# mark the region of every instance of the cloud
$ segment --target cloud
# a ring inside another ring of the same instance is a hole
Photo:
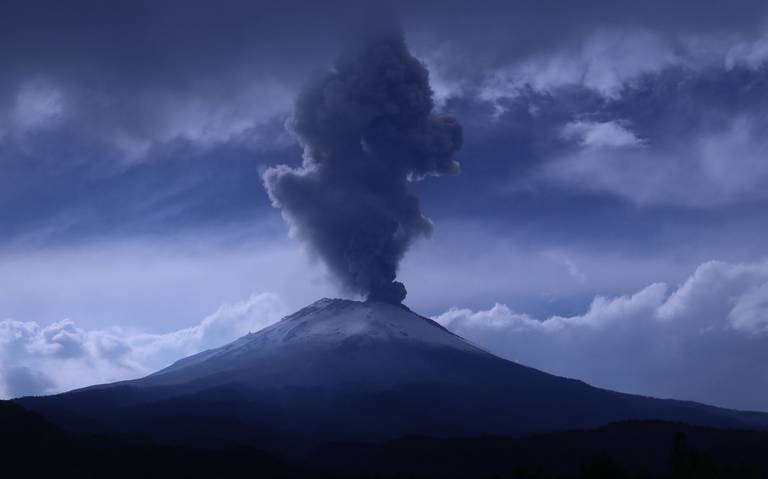
[[[63,101],[62,94],[56,87],[39,82],[31,82],[23,85],[19,89],[17,93],[11,115],[13,122],[22,131],[42,126],[53,121],[63,113]]]
[[[768,332],[768,282],[752,289],[738,298],[738,299],[729,313],[729,320],[735,329],[756,333],[764,333]]]
[[[768,142],[761,133],[766,125],[763,118],[749,114],[740,114],[712,127],[704,127],[675,140],[651,138],[641,142],[629,131],[613,122],[601,123],[579,123],[566,125],[564,132],[572,136],[580,135],[580,147],[557,160],[543,165],[537,174],[539,179],[582,190],[610,193],[644,206],[669,205],[696,208],[715,208],[729,205],[768,199],[768,165],[764,160],[768,147]]]
[[[656,32],[638,29],[618,31],[599,29],[584,36],[573,44],[563,43],[545,52],[536,52],[515,62],[487,72],[480,86],[479,97],[491,101],[517,96],[527,88],[549,93],[570,86],[580,86],[598,93],[607,98],[618,98],[625,87],[643,75],[660,71],[668,67],[689,63],[693,60],[677,51],[673,42]]]
[[[518,92],[513,96],[494,100],[501,109],[494,120],[472,122],[496,147],[485,152],[485,161],[508,164],[508,193],[542,192],[567,196],[602,197],[605,204],[613,199],[644,207],[699,210],[723,210],[766,201],[768,188],[768,164],[763,160],[768,144],[761,133],[768,125],[763,112],[766,106],[766,67],[726,66],[720,64],[699,70],[677,65],[642,75],[623,87],[619,97],[606,98],[582,86],[556,89],[545,94],[529,87]],[[477,147],[469,140],[466,150],[472,154]],[[479,134],[473,130],[466,135],[470,139]]]
[[[181,139],[207,144],[237,138],[277,115],[286,115],[297,83],[342,43],[354,37],[355,28],[338,29],[335,22],[345,18],[364,18],[363,7],[339,0],[327,8],[298,2],[232,1],[225,10],[200,1],[156,3],[140,1],[114,9],[90,0],[79,0],[65,8],[53,1],[4,2],[0,25],[6,44],[16,46],[0,50],[0,61],[4,66],[4,77],[0,85],[0,125],[5,131],[20,134],[32,129],[70,126],[85,133],[91,140],[116,146],[128,160],[142,160],[154,144]],[[313,25],[297,35],[296,24]]]
[[[24,366],[4,368],[0,372],[0,378],[4,384],[0,385],[0,397],[6,398],[12,398],[32,394],[44,394],[52,389],[54,385],[47,377],[37,370]]]
[[[64,320],[45,326],[32,322],[0,320],[0,397],[12,397],[55,393],[92,384],[139,377],[161,368],[180,358],[208,349],[218,347],[246,334],[263,328],[286,314],[286,307],[276,295],[268,293],[254,294],[244,301],[223,305],[195,326],[163,334],[154,334],[117,328],[89,330],[78,327],[74,321]]]
[[[235,303],[222,305],[217,311],[205,318],[196,326],[163,334],[131,334],[128,342],[135,354],[142,359],[142,364],[155,364],[187,356],[195,352],[220,346],[251,332],[257,331],[271,324],[287,314],[286,307],[276,295],[268,293],[253,294],[246,300]]]
[[[301,84],[346,46],[355,45],[382,2],[329,0],[320,5],[291,0],[282,2],[232,0],[225,10],[203,1],[134,2],[115,9],[90,0],[71,3],[4,1],[0,22],[6,44],[19,46],[0,50],[4,73],[0,83],[0,214],[4,219],[4,241],[49,230],[55,238],[67,231],[67,240],[99,231],[118,235],[151,229],[175,234],[179,223],[209,223],[223,216],[243,218],[254,205],[268,207],[268,198],[252,184],[265,165],[292,162],[300,148],[280,130]],[[683,68],[686,75],[704,79],[709,68],[736,72],[723,91],[752,90],[754,97],[765,96],[755,78],[744,77],[739,70],[760,71],[765,59],[765,3],[741,0],[726,13],[715,1],[666,3],[595,0],[549,9],[523,1],[485,2],[468,11],[463,1],[392,2],[401,17],[408,43],[419,58],[428,59],[441,110],[453,114],[456,103],[486,99],[457,113],[464,126],[484,124],[494,137],[472,129],[462,159],[479,160],[472,179],[453,183],[480,198],[498,194],[499,182],[519,180],[520,166],[562,157],[559,150],[542,152],[565,125],[577,121],[621,126],[655,147],[645,150],[670,164],[685,163],[684,151],[663,147],[626,112],[611,113],[601,101],[616,101],[636,92],[646,76]],[[758,197],[764,183],[754,181],[751,192],[708,196],[725,200],[707,200],[705,180],[690,195],[649,179],[625,193],[614,170],[606,173],[600,161],[574,161],[588,166],[573,173],[574,183],[548,177],[542,182],[580,193],[609,193],[642,204],[684,205],[723,204]],[[635,116],[652,116],[661,123],[697,123],[683,111],[647,114],[655,96],[634,103]],[[680,134],[680,150],[723,128],[701,128],[695,138]],[[664,93],[682,82],[670,76],[647,90]],[[487,115],[515,109],[519,116],[492,122]],[[681,177],[663,169],[654,176],[675,184]],[[711,94],[688,101],[698,113]],[[590,108],[571,104],[572,96],[589,97]],[[720,108],[710,116],[732,118],[733,110]],[[594,186],[584,179],[596,175]]]
[[[574,19],[578,31],[566,29],[532,47],[506,48],[516,55],[499,55],[473,70],[455,66],[451,62],[472,63],[472,58],[442,45],[427,57],[440,80],[444,105],[465,105],[468,99],[488,103],[484,124],[473,122],[498,135],[507,135],[506,149],[483,156],[484,160],[508,164],[509,192],[518,194],[554,186],[567,194],[612,196],[642,206],[712,209],[765,201],[768,182],[768,170],[763,159],[768,148],[761,132],[765,130],[765,84],[768,30],[759,23],[748,28],[746,18],[736,22],[739,26],[716,28],[697,15],[698,25],[676,25],[675,12],[660,8],[657,13],[671,16],[668,24],[647,11],[625,28],[611,27],[610,22]],[[538,163],[537,174],[530,176],[518,166]],[[621,16],[604,5],[600,11],[622,23]],[[748,9],[758,18],[765,18],[764,9],[752,4]],[[472,137],[479,134],[468,129],[467,153],[473,151]]]
[[[617,121],[594,122],[590,121],[574,121],[565,125],[562,130],[562,135],[567,139],[576,139],[583,148],[613,148],[635,146],[642,144],[642,140],[636,137],[633,132],[624,125]]]
[[[690,399],[734,408],[768,410],[768,375],[762,366],[768,358],[768,326],[765,315],[768,302],[768,261],[749,263],[729,263],[713,261],[700,265],[681,285],[672,288],[663,283],[654,283],[628,296],[596,296],[585,313],[569,316],[553,316],[543,320],[498,303],[488,310],[453,308],[434,318],[455,332],[503,356],[552,373],[582,379],[601,387],[655,396]],[[255,294],[245,300],[224,305],[196,325],[166,333],[150,333],[122,328],[87,329],[68,319],[45,326],[32,322],[0,320],[0,397],[30,394],[47,394],[93,384],[143,376],[189,354],[221,345],[272,323],[288,312],[284,303],[273,294]],[[546,257],[565,261],[567,257],[555,253]]]
[[[712,261],[700,265],[677,289],[662,283],[653,284],[631,295],[612,297],[595,297],[586,313],[573,316],[554,316],[543,320],[515,311],[501,303],[487,310],[451,309],[434,319],[455,332],[515,361],[560,375],[579,378],[601,387],[654,396],[693,400],[740,409],[768,410],[768,374],[763,366],[768,360],[768,331],[765,314],[768,303],[768,261],[741,264]]]

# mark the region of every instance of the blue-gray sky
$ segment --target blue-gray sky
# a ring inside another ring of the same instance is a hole
[[[411,184],[433,226],[432,238],[417,241],[401,262],[399,278],[408,288],[407,304],[509,358],[606,387],[768,411],[768,379],[764,367],[768,345],[768,214],[768,6],[759,1],[677,1],[496,2],[424,1],[381,4],[348,1],[78,2],[5,1],[0,11],[0,396],[45,392],[142,374],[201,348],[215,346],[322,296],[339,295],[323,266],[293,240],[262,186],[262,173],[272,165],[300,166],[302,146],[284,127],[302,85],[325,74],[339,54],[358,42],[383,13],[399,20],[410,51],[428,67],[437,114],[456,117],[464,129],[460,174]]]

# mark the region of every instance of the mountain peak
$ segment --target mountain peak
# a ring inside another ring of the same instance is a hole
[[[269,338],[270,342],[282,344],[301,341],[332,343],[347,341],[351,338],[365,338],[371,341],[409,341],[462,349],[479,349],[467,341],[453,334],[432,320],[418,315],[403,305],[371,300],[363,302],[341,299],[323,298],[291,315],[287,316],[277,323],[252,335],[264,338]]]
[[[263,372],[266,364],[284,366],[285,377],[279,377],[280,381],[297,380],[304,365],[323,355],[351,358],[358,361],[383,361],[394,350],[450,350],[482,354],[490,354],[470,342],[452,333],[431,319],[418,315],[403,305],[377,301],[357,301],[333,298],[322,298],[264,329],[247,335],[222,347],[206,351],[181,360],[141,381],[156,385],[179,376],[187,379],[233,370],[248,371],[252,378]]]
[[[336,310],[355,306],[368,305],[375,307],[387,306],[400,308],[412,313],[412,310],[402,303],[393,303],[388,301],[384,301],[376,299],[367,299],[363,301],[359,301],[339,298],[332,298],[324,297],[306,306],[295,313],[288,316],[290,317],[301,314],[305,314],[326,309],[331,309]]]

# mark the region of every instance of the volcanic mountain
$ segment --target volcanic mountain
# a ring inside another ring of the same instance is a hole
[[[225,346],[185,358],[166,368],[141,379],[96,386],[48,397],[24,398],[17,401],[69,430],[83,433],[139,437],[161,442],[218,445],[246,444],[281,449],[341,440],[377,441],[409,435],[437,436],[518,435],[577,428],[589,428],[629,419],[663,419],[701,425],[740,428],[768,428],[768,414],[732,411],[690,402],[656,399],[602,390],[577,380],[554,376],[498,357],[399,304],[323,299],[260,331],[245,336]]]

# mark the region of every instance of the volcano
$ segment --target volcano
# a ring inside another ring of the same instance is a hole
[[[675,421],[698,425],[749,429],[768,428],[768,414],[727,410],[691,402],[657,399],[599,389],[577,380],[554,376],[494,355],[401,305],[325,298],[260,331],[245,336],[225,346],[185,358],[164,369],[140,379],[90,387],[53,396],[18,399],[21,404],[69,430],[81,433],[143,438],[158,442],[215,445],[247,444],[274,449],[288,449],[332,441],[378,441],[412,435],[443,437],[490,435],[517,436],[576,428],[592,428],[618,421],[647,419]]]

